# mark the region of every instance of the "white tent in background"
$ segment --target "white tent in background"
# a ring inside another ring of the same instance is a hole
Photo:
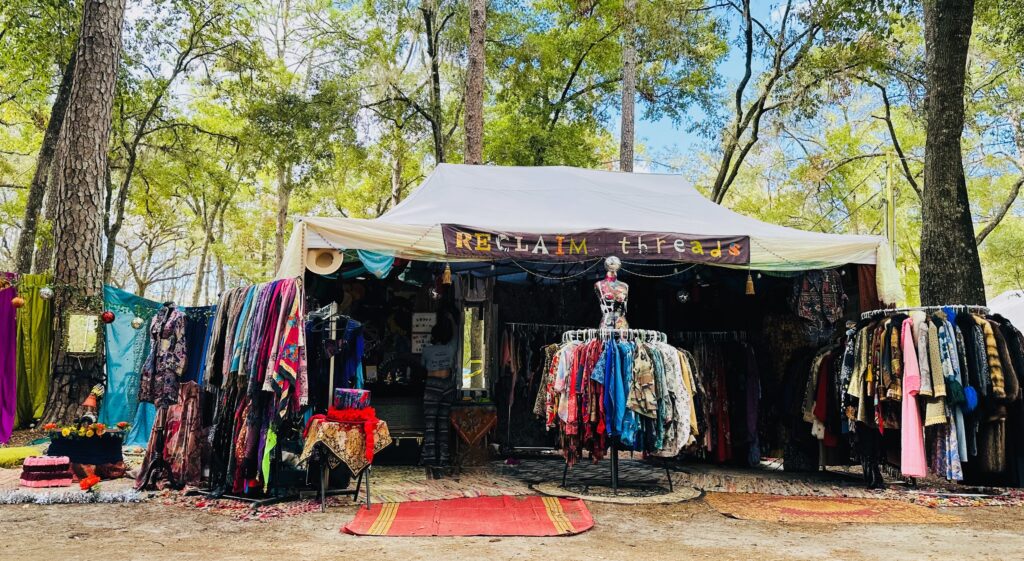
[[[427,261],[466,260],[465,256],[454,257],[446,248],[443,226],[454,225],[484,230],[549,235],[565,233],[602,231],[720,237],[749,236],[749,264],[721,266],[765,271],[795,271],[833,267],[849,264],[875,264],[879,296],[885,303],[896,303],[904,298],[899,278],[887,241],[881,236],[841,235],[805,231],[762,222],[713,203],[677,175],[614,172],[568,167],[511,167],[440,164],[408,198],[380,218],[369,220],[341,218],[302,217],[297,220],[277,278],[295,277],[304,274],[306,250],[321,248],[370,251],[407,259]]]
[[[1003,293],[988,302],[988,306],[992,311],[1005,317],[1014,325],[1020,326],[1024,326],[1024,290],[1011,290]]]

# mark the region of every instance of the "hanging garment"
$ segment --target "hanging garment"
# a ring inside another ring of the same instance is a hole
[[[809,336],[814,340],[827,339],[831,334],[833,325],[843,316],[847,299],[842,284],[842,280],[838,270],[815,270],[806,272],[793,287],[792,304],[798,316],[808,321]]]
[[[150,354],[143,369],[140,384],[139,400],[160,405],[177,403],[179,382],[186,365],[185,319],[183,314],[172,306],[165,305],[154,317],[150,325]]]
[[[185,322],[186,360],[186,367],[182,377],[182,382],[195,381],[202,388],[206,361],[206,352],[216,314],[216,306],[184,307]]]
[[[882,304],[879,298],[876,280],[876,265],[859,264],[857,267],[859,306],[861,313],[882,308]]]
[[[42,416],[49,388],[53,331],[53,300],[40,298],[40,290],[50,284],[49,274],[29,274],[20,276],[18,287],[18,294],[26,300],[25,305],[18,310],[17,329],[17,412],[15,426],[24,425]]]
[[[188,381],[181,384],[177,403],[169,407],[168,411],[166,444],[164,454],[170,465],[171,475],[177,484],[194,485],[200,483],[201,473],[201,459],[202,435],[199,387],[195,381]]]
[[[903,351],[903,355],[905,359],[904,376],[902,387],[903,393],[901,423],[901,474],[912,477],[925,477],[927,473],[927,466],[924,443],[924,435],[916,397],[920,388],[921,375],[918,366],[916,350],[914,346],[913,325],[914,319],[904,321],[901,328]]]
[[[10,275],[0,276],[0,283],[9,285],[0,291],[0,444],[7,444],[15,427],[15,422],[17,402],[16,339],[16,310],[11,301],[17,294],[17,289],[9,284]]]
[[[666,344],[660,344],[655,346],[660,353],[667,368],[665,378],[665,390],[669,403],[665,413],[664,423],[666,427],[661,449],[655,452],[656,456],[671,457],[678,455],[691,439],[691,424],[695,419],[692,409],[692,397],[687,388],[683,371],[683,365],[678,352]]]

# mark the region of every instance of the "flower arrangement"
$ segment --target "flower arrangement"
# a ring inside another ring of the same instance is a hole
[[[98,490],[98,485],[102,479],[96,475],[90,475],[80,480],[79,484],[82,491],[94,491]]]
[[[110,432],[105,424],[101,423],[80,423],[76,425],[69,425],[61,426],[55,423],[49,423],[43,426],[43,429],[50,432],[51,438],[86,438],[99,437]],[[130,424],[126,422],[119,422],[116,426],[119,432],[125,432],[129,429]]]

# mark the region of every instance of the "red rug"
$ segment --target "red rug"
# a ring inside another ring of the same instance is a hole
[[[342,532],[358,535],[385,536],[554,536],[579,534],[593,527],[593,518],[582,500],[537,496],[507,497],[482,497],[432,501],[375,504],[370,509],[360,508],[354,520],[342,528]]]

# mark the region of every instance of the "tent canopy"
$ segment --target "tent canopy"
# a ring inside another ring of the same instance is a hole
[[[887,241],[881,236],[843,235],[810,232],[762,222],[732,211],[707,199],[678,175],[615,172],[565,167],[512,167],[439,164],[411,196],[381,217],[373,220],[308,217],[297,220],[278,277],[302,275],[306,249],[327,248],[374,251],[402,258],[429,261],[456,260],[446,250],[442,225],[456,225],[487,230],[537,234],[550,234],[603,230],[714,237],[749,236],[749,268],[757,270],[794,271],[833,267],[851,263],[876,264],[880,298],[892,304],[902,299],[902,290]]]
[[[1003,293],[988,302],[988,306],[993,312],[1001,315],[1008,319],[1014,325],[1024,325],[1024,290],[1012,290]]]

